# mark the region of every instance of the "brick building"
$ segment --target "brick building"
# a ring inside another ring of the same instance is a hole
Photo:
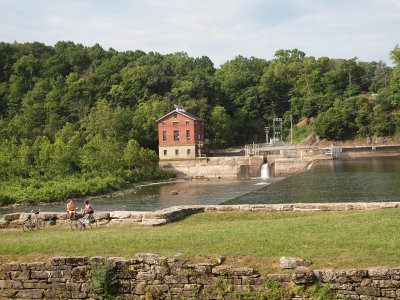
[[[175,105],[176,109],[165,115],[156,121],[158,123],[159,141],[159,154],[160,160],[177,159],[192,159],[197,157],[195,156],[201,156],[201,151],[204,145],[204,120],[185,111],[185,109],[181,106]]]

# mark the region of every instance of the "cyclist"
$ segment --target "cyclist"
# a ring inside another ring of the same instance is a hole
[[[73,199],[69,199],[67,206],[67,212],[69,213],[70,219],[74,219],[76,217],[76,213],[74,209],[74,204],[72,200]]]
[[[88,202],[90,201],[89,200],[85,200],[85,209],[82,210],[82,212],[89,215],[90,217],[94,212],[94,208],[92,204]]]

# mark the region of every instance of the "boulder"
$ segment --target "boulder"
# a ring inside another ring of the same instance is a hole
[[[291,257],[281,257],[280,260],[280,267],[283,269],[294,269],[297,267],[302,266],[307,267],[311,265],[312,263],[311,261],[299,258]]]

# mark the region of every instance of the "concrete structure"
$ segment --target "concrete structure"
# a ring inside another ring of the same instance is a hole
[[[196,158],[196,156],[201,156],[201,150],[204,145],[204,120],[185,111],[183,107],[176,105],[176,109],[155,121],[158,123],[159,141],[159,154],[160,160],[168,160],[191,159]]]
[[[215,157],[199,158],[187,160],[169,160],[171,161],[164,160],[159,163],[161,169],[165,171],[173,172],[177,174],[178,178],[186,177],[191,178],[208,178],[212,179],[219,178],[238,178],[259,177],[261,168],[265,161],[264,156],[234,156],[232,157]]]

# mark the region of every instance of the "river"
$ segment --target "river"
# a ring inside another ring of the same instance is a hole
[[[198,180],[147,186],[136,189],[135,192],[122,196],[100,197],[92,201],[97,211],[131,210],[136,211],[153,211],[177,205],[220,204],[286,203],[311,202],[371,202],[400,201],[400,157],[396,158],[372,158],[345,160],[333,160],[316,162],[308,171],[291,176],[283,180],[276,178],[263,179],[259,178],[236,180]],[[42,207],[41,211],[65,211],[66,203]],[[0,215],[16,212],[29,211],[38,207],[21,208],[0,209]],[[82,201],[74,204],[80,208],[84,206]]]

